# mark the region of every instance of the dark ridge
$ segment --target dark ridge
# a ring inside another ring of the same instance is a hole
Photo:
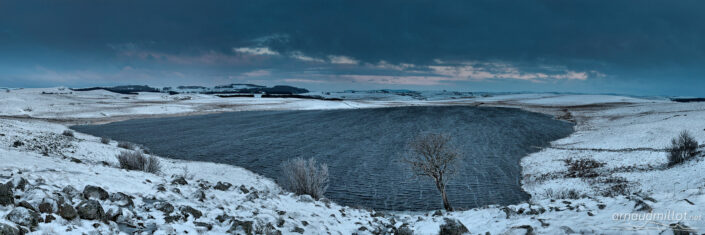
[[[159,89],[153,88],[146,85],[125,85],[125,86],[103,87],[78,88],[69,88],[73,91],[85,91],[100,90],[104,90],[116,93],[123,94],[136,94],[139,92],[160,92]]]

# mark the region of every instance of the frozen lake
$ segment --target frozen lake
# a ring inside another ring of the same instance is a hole
[[[508,108],[447,106],[443,107],[407,107],[313,111],[252,111],[193,116],[131,120],[102,125],[74,126],[75,130],[97,136],[107,136],[113,139],[137,143],[148,147],[152,152],[165,157],[190,160],[207,161],[237,165],[274,179],[278,177],[279,164],[283,161],[293,157],[315,158],[328,164],[331,177],[327,197],[341,204],[387,210],[430,210],[443,208],[439,194],[431,180],[426,178],[414,178],[408,168],[399,161],[405,152],[407,141],[421,132],[440,132],[452,135],[456,146],[463,152],[464,158],[447,189],[451,203],[457,208],[471,208],[491,204],[512,204],[527,200],[529,196],[520,189],[520,162],[521,158],[554,140],[568,136],[573,131],[571,123],[555,120],[546,115]]]

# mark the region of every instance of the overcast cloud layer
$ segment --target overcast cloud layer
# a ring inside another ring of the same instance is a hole
[[[85,0],[63,1],[0,1],[0,87],[84,86],[130,84],[171,85],[214,85],[230,83],[287,84],[322,90],[395,88],[477,91],[555,91],[649,95],[703,95],[705,67],[705,2],[701,1],[429,1],[206,1],[103,1]]]

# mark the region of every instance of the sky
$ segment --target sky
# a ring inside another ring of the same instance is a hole
[[[0,0],[0,87],[45,87],[60,86],[77,87],[143,84],[155,86],[200,85],[210,86],[234,83],[252,83],[264,85],[292,85],[319,91],[331,91],[351,89],[408,89],[423,90],[611,93],[640,95],[705,96],[705,1],[600,0],[550,1],[515,0],[439,1],[349,1],[333,0],[311,1],[258,1],[104,0]]]

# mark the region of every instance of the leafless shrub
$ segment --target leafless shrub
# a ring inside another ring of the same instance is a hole
[[[315,159],[311,158],[307,160],[298,157],[296,158],[287,160],[281,164],[281,173],[279,183],[286,189],[298,195],[309,195],[315,199],[323,198],[323,195],[327,189],[329,181],[328,168],[326,164],[317,164]]]
[[[555,199],[577,199],[587,197],[586,195],[581,193],[574,189],[555,191],[550,188],[544,191],[544,195],[548,198]]]
[[[678,137],[672,139],[671,144],[668,149],[668,165],[669,167],[683,162],[697,155],[698,142],[696,141],[688,131],[685,130],[680,133]]]
[[[109,144],[111,140],[110,139],[110,138],[104,136],[100,138],[100,142],[104,144]]]
[[[450,176],[456,172],[455,163],[462,156],[451,144],[451,137],[443,134],[428,134],[419,136],[409,142],[409,152],[403,161],[408,164],[413,172],[419,176],[426,176],[432,178],[441,195],[444,207],[448,211],[454,211],[447,197],[447,194],[445,189]]]
[[[120,148],[122,148],[130,150],[134,150],[136,147],[136,145],[132,143],[124,141],[120,141],[117,146]]]
[[[62,133],[62,135],[70,137],[74,137],[74,132],[70,130],[64,130]]]
[[[600,175],[594,170],[605,165],[605,163],[601,162],[591,159],[568,159],[564,161],[568,167],[568,171],[565,177],[578,178],[594,178]]]
[[[160,162],[158,158],[153,156],[146,156],[140,152],[132,151],[122,151],[117,157],[119,164],[122,169],[143,171],[155,174],[160,172],[161,166]]]

